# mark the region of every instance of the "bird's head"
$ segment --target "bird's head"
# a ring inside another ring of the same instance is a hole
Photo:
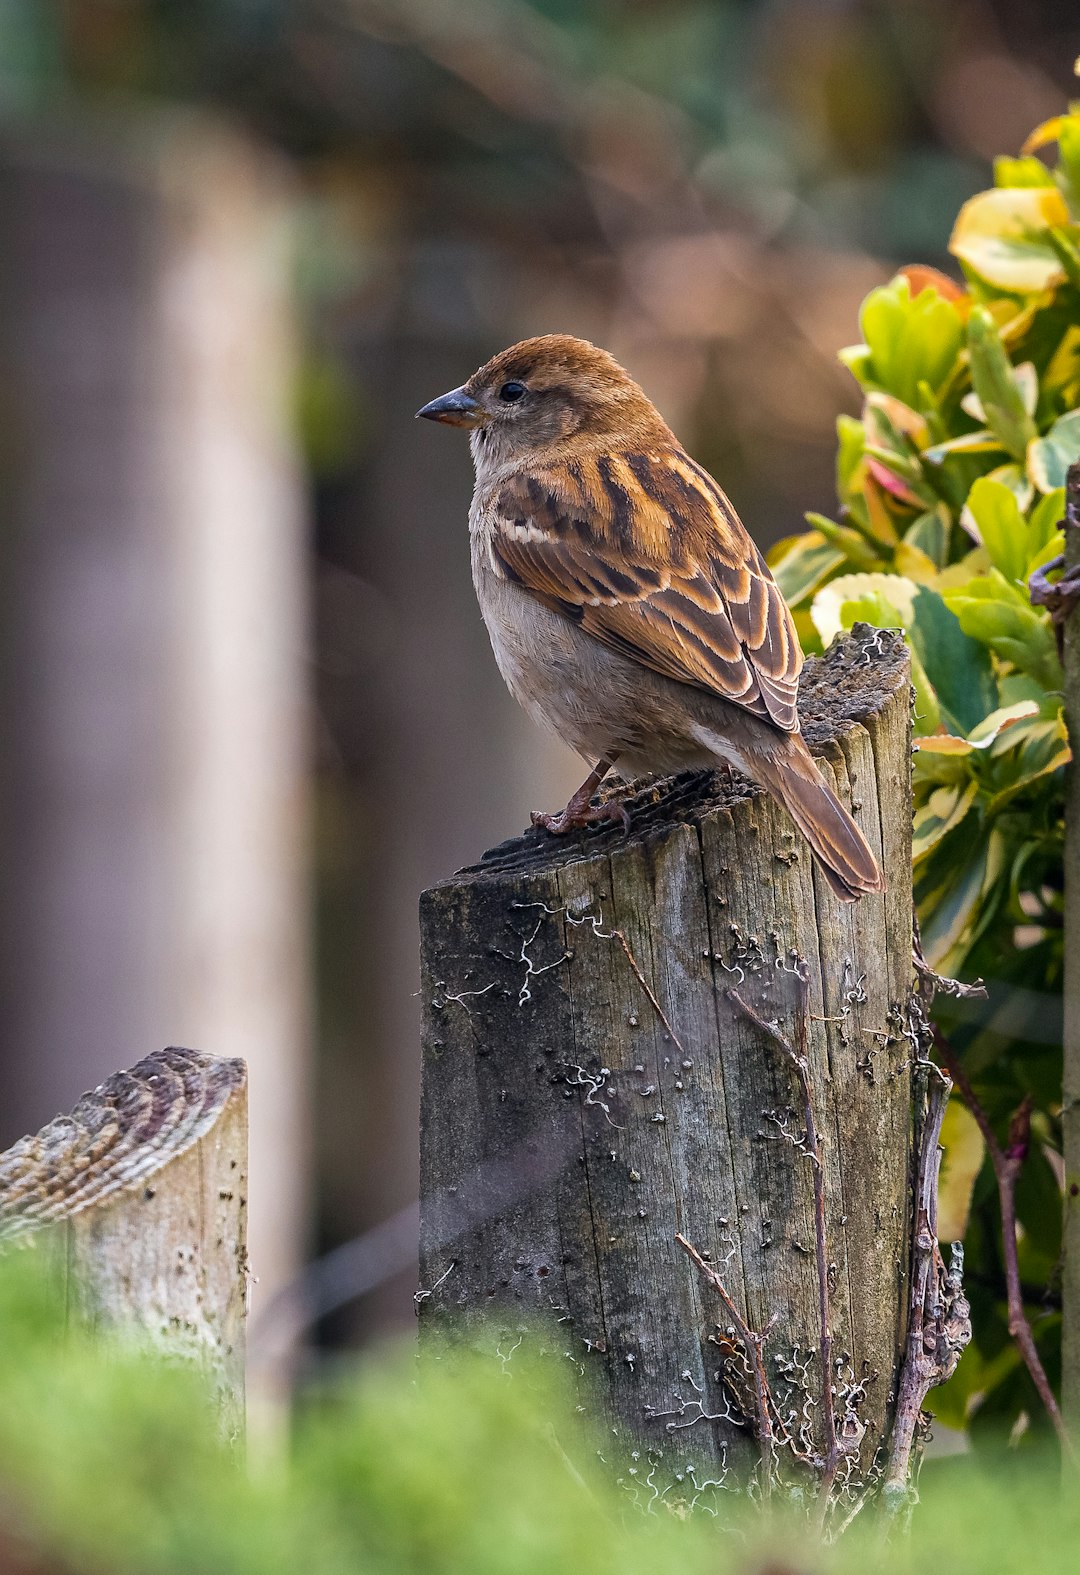
[[[460,387],[428,403],[416,415],[468,429],[478,470],[521,460],[555,458],[566,443],[578,447],[619,445],[629,440],[654,441],[668,432],[664,422],[639,386],[607,351],[569,335],[548,335],[522,341],[491,358]]]

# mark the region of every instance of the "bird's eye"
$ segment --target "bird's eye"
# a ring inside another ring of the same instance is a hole
[[[518,381],[509,381],[502,386],[499,391],[499,397],[503,402],[518,402],[526,393],[526,388],[524,384]]]

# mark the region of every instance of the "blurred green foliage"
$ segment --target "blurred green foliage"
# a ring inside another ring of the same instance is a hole
[[[997,160],[994,187],[963,205],[949,245],[963,266],[966,289],[927,267],[909,267],[867,297],[860,316],[864,342],[841,353],[863,391],[863,416],[839,418],[838,519],[809,515],[810,532],[781,542],[770,557],[809,649],[819,649],[856,620],[904,628],[911,648],[916,715],[914,881],[923,946],[930,965],[942,974],[988,980],[986,1006],[940,1001],[937,1013],[995,1125],[1001,1130],[1026,1094],[1035,1101],[1034,1138],[1018,1190],[1021,1265],[1041,1353],[1052,1374],[1058,1366],[1058,1319],[1052,1305],[1060,1246],[1060,1006],[1062,951],[1064,768],[1070,757],[1061,704],[1062,671],[1049,615],[1030,604],[1030,574],[1061,553],[1065,472],[1080,450],[1080,107],[1034,131],[1021,157]],[[954,1381],[932,1398],[934,1411],[976,1432],[1046,1419],[1007,1333],[994,1189],[988,1166],[956,1165],[965,1196],[944,1199],[951,1221],[970,1216],[967,1238],[975,1337]],[[1034,155],[1056,147],[1052,167]],[[952,1128],[970,1146],[970,1128]]]
[[[1080,1499],[1059,1496],[1055,1466],[1038,1461],[1003,1482],[967,1461],[926,1466],[912,1534],[884,1546],[873,1510],[866,1510],[837,1548],[818,1549],[789,1505],[770,1516],[734,1492],[703,1499],[710,1512],[690,1513],[690,1501],[638,1490],[635,1502],[615,1481],[556,1366],[529,1356],[528,1340],[502,1354],[386,1351],[354,1369],[343,1369],[303,1405],[287,1450],[252,1449],[247,1463],[217,1437],[216,1420],[197,1374],[64,1324],[32,1250],[22,1250],[0,1264],[0,1558],[32,1554],[37,1569],[140,1575],[296,1575],[546,1575],[576,1567],[596,1575],[700,1575],[758,1571],[903,1571],[947,1566],[954,1574],[1026,1566],[1033,1517],[1039,1520],[1039,1566],[1049,1574],[1073,1569],[1080,1528]]]

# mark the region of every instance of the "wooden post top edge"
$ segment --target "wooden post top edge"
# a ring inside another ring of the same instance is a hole
[[[148,1185],[163,1168],[207,1135],[230,1103],[246,1093],[247,1067],[243,1059],[218,1057],[179,1047],[168,1047],[150,1054],[130,1069],[114,1073],[96,1088],[82,1095],[69,1115],[60,1115],[35,1134],[25,1136],[0,1155],[0,1243],[73,1216],[93,1206],[111,1202],[124,1193]]]

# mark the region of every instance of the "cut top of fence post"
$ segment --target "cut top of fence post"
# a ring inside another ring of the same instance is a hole
[[[804,738],[815,754],[835,759],[852,733],[871,728],[900,698],[904,731],[909,725],[910,670],[906,645],[900,632],[857,624],[849,637],[835,641],[824,658],[809,658],[801,676],[798,700],[799,722]],[[622,789],[609,780],[601,789],[600,798],[621,796],[631,816],[632,841],[639,842],[675,824],[695,822],[714,808],[730,809],[764,792],[742,775],[726,779],[722,773],[697,771]],[[577,859],[617,850],[625,838],[620,823],[600,820],[571,836],[556,838],[536,827],[487,851],[479,864],[465,868],[442,886],[480,880],[499,872],[526,874],[559,868]],[[899,804],[893,796],[889,809],[900,808],[902,817],[910,821],[910,789],[906,758],[892,763],[904,777],[894,785],[905,795]],[[910,885],[909,871],[903,870],[904,880]],[[793,827],[790,840],[795,848]]]
[[[69,1307],[88,1322],[136,1330],[169,1355],[193,1359],[213,1376],[228,1434],[241,1430],[244,1388],[244,1326],[247,1296],[247,1080],[245,1063],[176,1047],[150,1054],[129,1071],[118,1072],[80,1099],[73,1110],[0,1154],[0,1245],[52,1228],[62,1245],[55,1257]]]
[[[607,822],[562,839],[534,829],[424,894],[421,905],[423,1045],[420,1319],[429,1326],[493,1325],[505,1354],[537,1320],[548,1327],[554,1354],[593,1376],[611,1427],[610,1452],[640,1486],[691,1499],[701,1483],[743,1479],[755,1456],[754,1373],[730,1312],[761,1342],[772,1452],[793,1479],[831,1451],[836,1500],[850,1501],[880,1478],[907,1326],[913,1141],[912,1116],[913,1012],[909,665],[901,634],[859,626],[805,668],[799,696],[801,729],[882,863],[889,890],[840,904],[783,809],[743,778],[700,772],[626,789],[631,835]],[[723,1282],[728,1304],[713,1293],[678,1246],[681,1235]],[[803,1063],[812,1089],[814,1137],[796,1072]]]

